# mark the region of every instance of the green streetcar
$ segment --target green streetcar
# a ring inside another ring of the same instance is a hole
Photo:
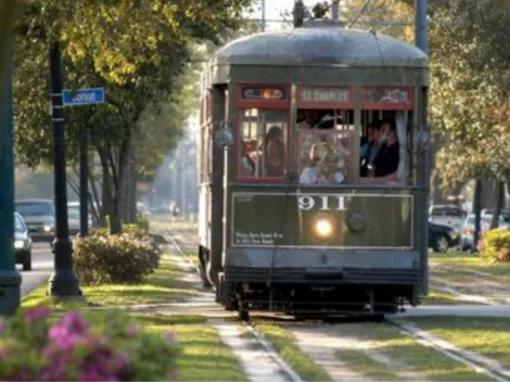
[[[311,26],[289,30],[256,34],[236,40],[218,51],[204,76],[202,89],[199,172],[199,256],[204,283],[215,286],[217,300],[228,309],[237,309],[246,320],[250,309],[280,311],[296,314],[381,314],[395,312],[405,303],[416,304],[427,291],[427,210],[429,171],[428,127],[426,121],[428,78],[428,58],[422,51],[399,40],[372,32],[340,28],[337,24],[317,23]]]

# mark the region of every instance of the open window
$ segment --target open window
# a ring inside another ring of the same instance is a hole
[[[276,110],[252,108],[248,109],[243,109],[240,126],[240,138],[238,156],[238,178],[245,179],[282,178],[286,175],[287,161],[287,124],[288,112],[284,110]]]
[[[362,109],[361,113],[362,133],[360,144],[360,176],[363,182],[381,182],[394,181],[407,183],[411,175],[411,138],[412,130],[409,125],[412,118],[413,97],[412,88],[398,87],[367,87],[362,89]]]
[[[296,124],[298,139],[298,161],[299,183],[304,184],[336,184],[352,182],[356,169],[356,163],[353,149],[355,128],[354,121],[354,107],[352,89],[348,87],[314,86],[304,86],[299,88],[298,97],[298,106]]]
[[[288,132],[289,104],[288,90],[287,86],[261,85],[250,85],[240,85],[237,102],[239,119],[237,150],[237,177],[239,181],[255,182],[260,181],[283,182],[287,173],[288,155]]]

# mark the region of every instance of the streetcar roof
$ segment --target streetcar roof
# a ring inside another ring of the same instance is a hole
[[[417,48],[402,41],[386,35],[360,30],[328,26],[317,26],[270,32],[257,33],[235,40],[217,51],[214,65],[302,65],[369,66],[428,67],[428,56]]]

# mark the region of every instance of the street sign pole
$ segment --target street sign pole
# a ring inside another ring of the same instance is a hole
[[[15,269],[15,258],[13,242],[14,238],[14,175],[13,152],[13,133],[12,100],[11,61],[11,45],[7,36],[0,36],[4,38],[7,46],[0,53],[1,62],[0,81],[1,90],[0,99],[0,314],[13,314],[20,304],[20,292],[21,276]]]
[[[61,70],[60,53],[59,43],[56,41],[51,43],[50,48],[50,66],[51,88],[52,111],[51,113],[53,125],[54,149],[54,187],[56,218],[56,237],[53,248],[54,255],[55,269],[49,281],[49,292],[50,296],[65,297],[81,296],[77,278],[74,272],[72,264],[72,244],[69,237],[67,206],[66,175],[66,166],[65,151],[63,105]]]

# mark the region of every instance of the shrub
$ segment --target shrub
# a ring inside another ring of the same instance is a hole
[[[510,230],[504,229],[497,229],[486,232],[482,240],[481,239],[480,251],[481,255],[490,261],[495,262],[510,262]]]
[[[74,263],[76,272],[81,282],[85,284],[120,283],[138,282],[146,275],[152,272],[159,265],[160,249],[155,245],[150,237],[142,234],[137,230],[125,232],[119,235],[110,235],[99,229],[87,237],[78,239],[75,246]]]
[[[23,312],[6,322],[0,321],[0,380],[28,380],[49,381],[72,380],[95,381],[138,380],[164,380],[176,378],[173,362],[177,348],[173,335],[159,336],[143,333],[137,325],[126,316],[111,312],[105,317],[104,313],[87,318],[77,311],[70,311],[51,323],[49,318],[50,309],[40,307]]]

